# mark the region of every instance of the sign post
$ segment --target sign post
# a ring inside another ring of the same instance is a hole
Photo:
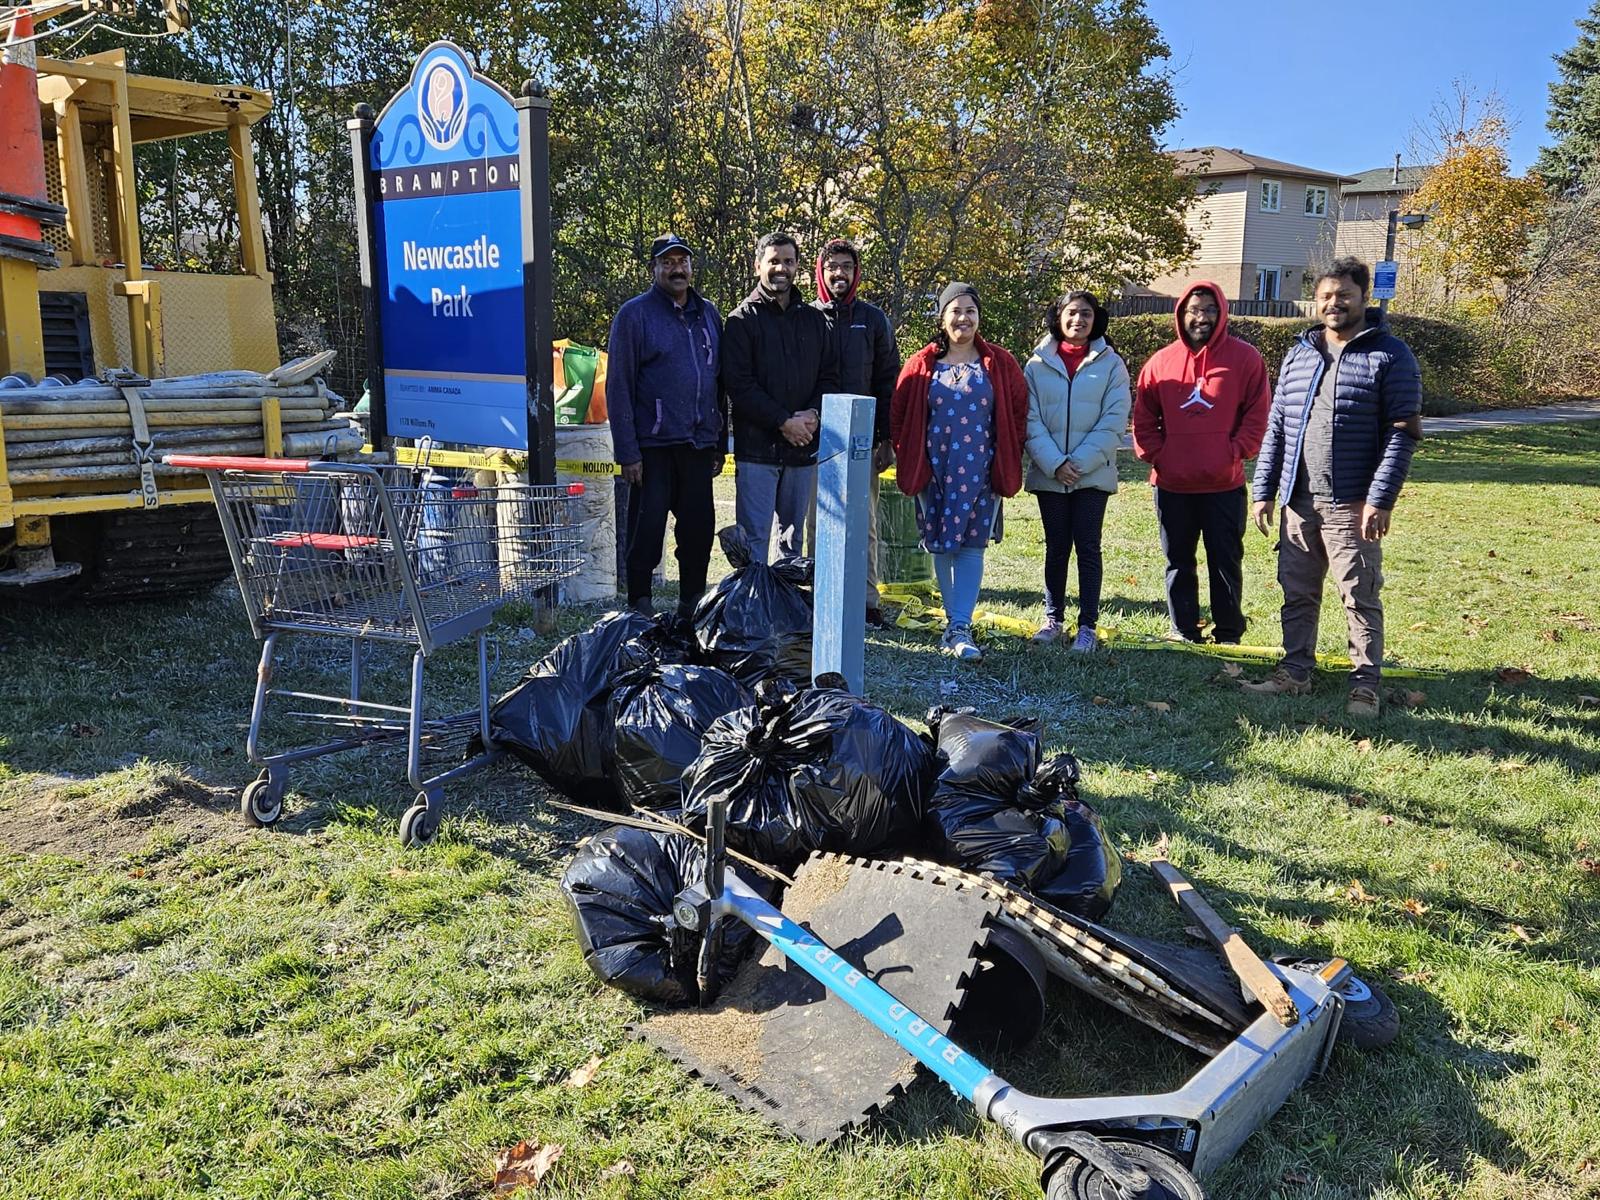
[[[840,673],[853,693],[864,695],[865,596],[875,400],[871,397],[846,394],[826,394],[822,399],[818,460],[813,637],[813,676]]]
[[[407,86],[393,96],[374,122],[364,105],[348,125],[355,169],[364,292],[371,296],[368,351],[374,445],[382,447],[395,437],[529,452],[533,478],[553,480],[553,429],[540,419],[554,405],[551,386],[547,99],[532,124],[504,89],[476,73],[458,46],[442,41],[428,46],[416,60]],[[538,446],[531,445],[530,429],[539,431]]]

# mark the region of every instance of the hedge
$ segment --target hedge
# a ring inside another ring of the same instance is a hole
[[[1525,402],[1527,397],[1515,381],[1515,373],[1505,371],[1501,352],[1480,329],[1464,321],[1447,321],[1394,313],[1390,318],[1392,330],[1406,342],[1418,359],[1422,371],[1424,414],[1432,415]],[[1111,319],[1109,335],[1135,377],[1146,359],[1175,337],[1174,317],[1166,314],[1142,314]],[[1313,324],[1308,318],[1264,318],[1230,317],[1229,331],[1256,346],[1262,353],[1274,384],[1282,361],[1296,339]]]

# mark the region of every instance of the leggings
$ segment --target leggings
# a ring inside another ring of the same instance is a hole
[[[1101,535],[1106,507],[1111,494],[1093,487],[1071,492],[1039,491],[1037,495],[1045,536],[1044,582],[1046,618],[1064,623],[1066,579],[1071,555],[1076,548],[1078,559],[1078,626],[1094,628],[1098,623],[1102,575]]]
[[[932,555],[935,576],[949,625],[970,625],[981,585],[986,547],[981,546],[965,547],[949,553],[936,553]]]

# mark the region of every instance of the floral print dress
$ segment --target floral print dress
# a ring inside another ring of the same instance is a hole
[[[918,497],[918,522],[925,550],[937,554],[987,545],[994,527],[997,500],[990,485],[993,450],[994,390],[980,362],[966,363],[936,363],[929,391],[928,453],[933,480]]]

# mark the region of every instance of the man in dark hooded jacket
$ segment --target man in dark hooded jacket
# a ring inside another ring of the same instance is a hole
[[[731,404],[736,478],[736,519],[755,562],[766,563],[773,527],[777,523],[780,558],[803,554],[806,519],[815,489],[817,439],[822,395],[838,391],[838,354],[823,315],[802,299],[794,285],[799,266],[797,243],[790,234],[779,232],[763,235],[755,249],[756,289],[727,317],[721,356],[721,376]]]
[[[1244,539],[1246,524],[1245,460],[1257,456],[1267,424],[1271,395],[1265,363],[1255,347],[1228,332],[1228,303],[1221,288],[1209,281],[1195,281],[1174,306],[1179,338],[1150,357],[1139,373],[1133,409],[1133,439],[1136,456],[1150,464],[1161,542],[1167,561],[1166,586],[1172,632],[1189,641],[1202,640],[1195,550],[1203,537],[1216,642],[1239,643],[1246,627],[1242,604]]]
[[[901,365],[891,321],[880,308],[856,297],[862,274],[858,247],[844,238],[831,239],[818,255],[815,266],[817,297],[812,303],[824,315],[839,359],[839,390],[848,394],[872,396],[876,401],[867,573],[867,623],[882,626],[878,571],[879,540],[878,531],[879,474],[894,462],[889,437],[890,403]],[[815,549],[815,501],[807,534]]]

